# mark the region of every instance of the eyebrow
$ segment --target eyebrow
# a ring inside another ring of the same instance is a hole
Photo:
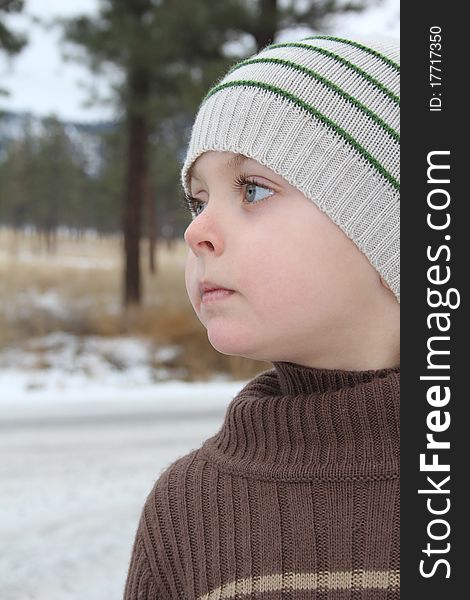
[[[223,167],[225,169],[236,169],[240,167],[243,163],[250,159],[249,157],[237,153],[235,156],[228,160],[226,162]],[[192,177],[198,178],[198,174],[197,167],[195,163],[189,169],[187,176],[187,180],[190,184]]]

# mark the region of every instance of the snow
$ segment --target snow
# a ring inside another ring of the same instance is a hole
[[[0,405],[7,403],[13,404],[34,399],[35,402],[64,402],[68,398],[74,399],[83,397],[104,400],[109,397],[127,400],[131,394],[138,393],[139,397],[155,397],[157,383],[165,396],[178,397],[201,387],[205,391],[211,387],[207,384],[187,383],[173,380],[187,374],[186,369],[167,366],[180,352],[180,347],[170,345],[157,347],[150,341],[144,338],[115,337],[109,338],[94,335],[79,337],[63,332],[55,332],[45,336],[31,339],[21,346],[12,345],[0,351]],[[47,305],[55,315],[60,314],[62,303],[54,301]],[[213,382],[226,381],[226,376],[215,374]],[[29,305],[25,303],[25,311],[31,315]]]
[[[163,470],[178,458],[198,447],[219,429],[228,404],[246,382],[229,382],[189,383],[176,381],[148,384],[141,372],[146,347],[137,339],[110,341],[107,349],[123,360],[133,357],[121,376],[114,377],[100,364],[91,375],[67,374],[67,351],[59,353],[52,370],[34,370],[27,352],[6,352],[1,356],[0,387],[3,392],[0,399],[0,506],[0,575],[2,600],[117,600],[122,596],[138,519],[147,495]],[[31,353],[40,344],[50,349],[64,341],[65,334],[56,334],[31,341]],[[93,361],[106,344],[96,338],[90,338],[86,344],[89,360]],[[161,356],[172,358],[176,348],[160,349]],[[66,345],[69,352],[74,348],[69,339]]]
[[[32,311],[39,310],[52,313],[58,317],[65,317],[70,313],[70,309],[67,305],[63,296],[59,294],[57,290],[51,289],[40,293],[37,289],[33,288],[19,292],[16,296],[14,304],[6,302],[2,307],[3,314],[11,321],[15,318],[31,316]],[[82,299],[81,305],[84,306],[85,299]]]
[[[171,362],[181,350],[175,345],[155,347],[147,340],[138,338],[78,337],[60,331],[5,348],[0,353],[0,562],[1,600],[111,600],[119,600],[122,596],[138,520],[147,495],[163,470],[178,458],[198,447],[219,429],[229,402],[247,381],[227,381],[221,374],[209,382],[186,382],[175,379],[175,369],[156,368],[151,362]],[[53,300],[50,309],[58,310]]]

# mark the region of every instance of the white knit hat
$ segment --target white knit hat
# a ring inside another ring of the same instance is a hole
[[[400,185],[399,114],[399,41],[392,38],[343,38],[316,34],[296,42],[277,43],[265,47],[258,54],[236,64],[205,96],[197,113],[181,175],[182,185],[186,194],[190,194],[188,171],[195,160],[206,151],[229,151],[250,157],[274,171],[310,199],[333,220],[367,257],[400,301],[399,189]]]

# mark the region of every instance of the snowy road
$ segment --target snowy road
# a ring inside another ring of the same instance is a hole
[[[121,598],[137,523],[145,498],[162,470],[177,458],[197,447],[220,428],[228,403],[241,384],[232,383],[193,387],[195,394],[183,393],[165,397],[160,389],[158,402],[142,396],[133,401],[97,401],[88,400],[46,403],[23,401],[14,405],[1,405],[0,418],[0,600],[117,600]]]

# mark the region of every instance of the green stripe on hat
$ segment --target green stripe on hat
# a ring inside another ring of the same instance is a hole
[[[370,75],[358,66],[354,64],[338,54],[321,47],[314,46],[310,44],[304,44],[300,42],[286,42],[282,43],[272,44],[263,48],[263,51],[278,48],[283,48],[296,47],[301,48],[324,55],[342,64],[362,77],[392,100],[396,105],[400,106],[400,98],[379,81]],[[227,73],[228,75],[231,70]]]
[[[233,67],[227,74],[228,75],[246,65],[258,63],[270,63],[283,65],[294,69],[307,75],[312,77],[355,106],[375,122],[389,135],[396,141],[400,142],[400,134],[391,127],[376,114],[362,103],[335,84],[318,73],[308,68],[288,60],[278,58],[262,57],[242,61]]]
[[[303,39],[323,39],[340,42],[346,44],[347,44],[362,50],[378,58],[388,65],[395,69],[398,72],[400,72],[400,66],[392,60],[375,50],[369,47],[354,41],[343,38],[333,36],[323,35],[317,35],[315,36],[310,36]]]

